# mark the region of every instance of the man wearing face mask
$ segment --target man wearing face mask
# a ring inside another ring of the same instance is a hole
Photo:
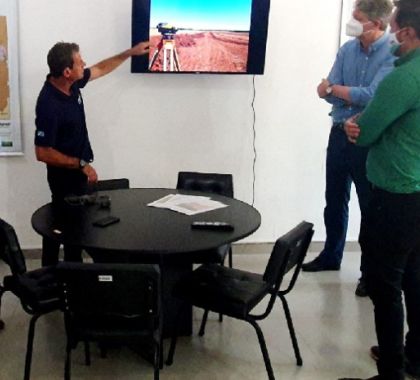
[[[391,20],[391,29],[399,43],[397,53],[400,58],[395,63],[395,69],[383,80],[371,102],[359,118],[353,118],[346,122],[345,129],[350,141],[370,148],[367,161],[367,176],[373,187],[371,199],[366,217],[362,223],[360,241],[366,260],[367,288],[375,307],[374,311],[377,337],[379,346],[372,347],[371,352],[376,356],[379,375],[371,378],[377,380],[404,380],[404,370],[411,379],[420,379],[420,0],[395,0],[396,9]],[[403,290],[408,328],[404,343],[404,308],[402,298]]]
[[[336,59],[327,79],[322,80],[317,89],[319,97],[323,99],[332,105],[331,115],[333,123],[330,133],[327,151],[326,166],[326,206],[324,210],[324,221],[326,228],[326,241],[323,251],[312,261],[303,265],[303,271],[314,272],[329,270],[339,270],[343,255],[348,223],[348,204],[350,196],[351,182],[355,183],[362,219],[367,206],[370,192],[370,188],[366,176],[365,166],[367,154],[367,148],[355,146],[348,141],[343,129],[343,124],[345,120],[361,112],[373,96],[378,85],[382,80],[393,68],[394,57],[390,52],[389,34],[384,32],[388,25],[392,10],[391,0],[356,0],[352,19],[348,22],[346,30],[347,34],[355,38],[344,44],[338,52]],[[362,253],[362,262],[361,267],[362,275],[356,290],[356,296],[366,296]]]

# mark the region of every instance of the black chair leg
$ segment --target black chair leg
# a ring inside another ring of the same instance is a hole
[[[71,348],[69,342],[67,342],[66,353],[65,367],[65,371],[64,376],[65,380],[70,380],[71,374]]]
[[[90,366],[91,362],[90,350],[90,346],[88,341],[84,341],[85,357],[85,365]]]
[[[203,316],[199,332],[199,336],[204,336],[205,332],[205,328],[207,321],[209,310],[205,310]],[[219,319],[220,321],[220,317],[219,315]]]
[[[184,307],[188,307],[189,305],[188,304],[184,304],[184,305],[180,307],[178,311],[176,316],[174,328],[172,332],[172,336],[167,358],[166,363],[168,366],[173,364],[173,359],[177,341],[178,333],[178,329],[180,321],[181,316],[183,315]]]
[[[161,356],[162,358],[161,351],[161,346],[159,341],[155,346],[154,365],[154,380],[159,380],[159,372],[161,364]]]
[[[160,338],[159,349],[159,369],[163,369],[163,337]]]
[[[2,297],[5,291],[4,287],[0,285],[0,312],[1,310],[1,303]],[[4,321],[0,319],[0,330],[3,330],[5,326],[5,325]]]
[[[293,324],[289,307],[286,299],[283,295],[279,294],[279,298],[281,299],[286,318],[292,343],[294,350],[295,355],[297,364],[298,366],[302,366],[303,363],[298,344]]]
[[[223,322],[223,314],[219,313],[219,322]]]
[[[25,365],[24,380],[29,380],[30,378],[31,364],[32,359],[33,343],[35,330],[35,326],[37,319],[41,316],[37,314],[33,315],[30,321],[28,333],[27,346],[25,362]]]
[[[177,339],[177,334],[174,334],[171,339],[170,347],[168,353],[166,364],[167,365],[169,366],[173,364],[173,359],[176,345]]]
[[[231,268],[233,268],[233,256],[232,247],[230,247],[229,250],[228,254],[229,266]]]
[[[253,320],[249,319],[246,320],[253,326],[256,331],[258,338],[263,357],[268,375],[269,380],[275,380],[275,379],[268,352],[263,334],[261,329],[257,323]]]

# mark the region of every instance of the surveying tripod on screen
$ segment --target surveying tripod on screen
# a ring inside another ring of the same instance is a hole
[[[160,23],[157,27],[159,32],[162,34],[162,38],[154,52],[151,60],[149,66],[149,70],[152,68],[160,54],[163,49],[163,72],[169,71],[171,72],[176,71],[180,71],[180,67],[179,60],[176,48],[175,35],[178,30],[176,28],[164,23]]]

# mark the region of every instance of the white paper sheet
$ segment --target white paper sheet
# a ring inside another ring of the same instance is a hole
[[[188,215],[194,215],[205,212],[225,207],[228,207],[221,202],[213,200],[209,197],[178,194],[170,194],[166,196],[148,204],[148,206],[168,209]]]

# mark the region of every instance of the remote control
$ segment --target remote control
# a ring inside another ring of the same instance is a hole
[[[120,218],[113,216],[110,215],[103,218],[97,220],[93,222],[93,225],[96,226],[101,227],[105,227],[112,224],[116,223],[120,221]]]
[[[191,228],[196,229],[202,229],[217,230],[230,231],[234,230],[234,226],[230,224],[225,222],[215,221],[195,221],[191,223]]]

